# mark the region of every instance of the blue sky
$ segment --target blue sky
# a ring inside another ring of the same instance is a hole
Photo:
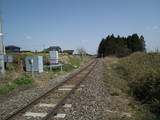
[[[3,22],[4,40],[6,45],[15,45],[19,46],[23,49],[28,50],[41,50],[50,46],[58,45],[62,47],[62,49],[76,49],[82,47],[84,47],[88,52],[93,54],[96,53],[98,45],[102,38],[113,33],[113,34],[117,35],[126,36],[135,33],[137,33],[144,36],[147,46],[147,50],[155,50],[156,48],[160,48],[160,0],[0,0],[0,5],[2,12]]]

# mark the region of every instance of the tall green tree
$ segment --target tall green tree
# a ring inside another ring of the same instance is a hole
[[[105,46],[105,39],[103,38],[100,43],[98,49],[98,57],[103,57],[104,56]]]
[[[146,50],[146,46],[145,41],[143,36],[141,34],[140,39],[141,43],[141,47],[140,50],[145,52]]]
[[[111,36],[107,36],[107,37],[102,39],[99,45],[98,50],[98,57],[101,57],[113,55],[121,57],[129,55],[131,53],[139,51],[143,51],[144,53],[145,49],[145,44],[144,37],[142,36],[139,37],[137,34],[132,34],[131,36],[125,37],[120,37],[119,34],[116,38],[113,33]]]

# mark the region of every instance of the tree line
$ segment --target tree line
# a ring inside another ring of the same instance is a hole
[[[128,55],[134,52],[141,51],[141,52],[145,52],[146,50],[145,45],[145,41],[143,36],[141,34],[140,38],[137,34],[133,34],[126,37],[122,37],[118,35],[116,38],[113,33],[112,35],[108,35],[107,37],[102,39],[99,45],[98,50],[97,57],[114,56],[112,55],[119,57],[123,57]]]

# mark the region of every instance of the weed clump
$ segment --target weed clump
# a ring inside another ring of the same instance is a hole
[[[31,84],[35,81],[31,78],[23,77],[21,78],[16,78],[14,81],[15,83],[19,85],[27,84]]]
[[[0,87],[0,93],[2,94],[7,93],[15,89],[15,86],[13,85],[6,85],[2,87]]]

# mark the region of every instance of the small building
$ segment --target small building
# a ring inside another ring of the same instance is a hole
[[[61,47],[57,46],[51,46],[48,48],[43,50],[42,52],[47,52],[48,53],[50,51],[55,51],[62,52]]]
[[[6,46],[5,49],[7,53],[10,52],[20,52],[20,47],[18,47],[13,45],[9,45],[11,46]]]
[[[75,50],[63,50],[63,53],[69,53],[67,54],[72,55],[74,51]]]

